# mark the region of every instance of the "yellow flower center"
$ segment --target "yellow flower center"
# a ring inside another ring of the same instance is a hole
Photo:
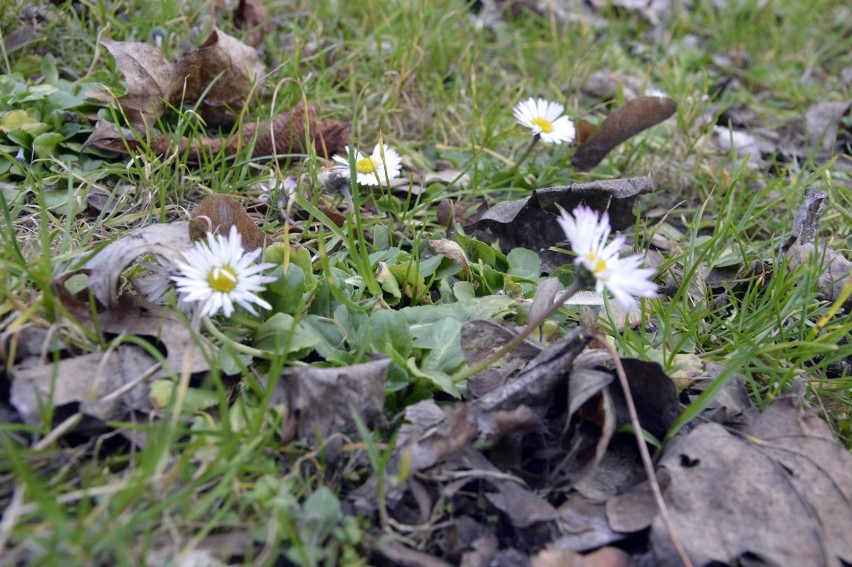
[[[227,293],[231,291],[236,287],[237,279],[235,272],[230,266],[225,266],[223,267],[216,267],[210,272],[207,279],[208,283],[213,290],[217,292]]]
[[[551,133],[554,128],[552,122],[544,118],[540,117],[532,118],[532,124],[538,127],[542,133]]]
[[[603,272],[607,269],[607,265],[605,259],[598,259],[595,253],[589,252],[587,255],[589,262],[594,266],[592,271],[595,275],[599,274]]]
[[[356,161],[355,167],[357,172],[361,174],[372,174],[376,173],[377,169],[377,162],[371,157],[365,157]]]

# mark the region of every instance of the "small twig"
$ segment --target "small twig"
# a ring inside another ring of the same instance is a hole
[[[694,567],[675,533],[661,490],[657,481],[653,464],[644,439],[633,399],[624,369],[619,356],[614,347],[600,333],[592,333],[593,338],[597,340],[610,354],[614,363],[617,375],[624,394],[628,411],[645,471],[658,508],[666,526],[671,541],[677,553],[685,567]]]

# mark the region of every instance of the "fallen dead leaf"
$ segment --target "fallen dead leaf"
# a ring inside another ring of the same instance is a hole
[[[194,240],[203,237],[208,233],[214,233],[227,237],[231,226],[235,226],[240,234],[244,250],[251,251],[263,247],[266,242],[266,235],[248,214],[242,205],[229,195],[221,194],[213,194],[206,197],[200,202],[192,212],[188,227],[190,240]]]
[[[100,352],[90,353],[50,363],[11,369],[11,402],[25,423],[36,426],[51,425],[42,423],[44,413],[62,410],[60,415],[67,416],[77,411],[104,422],[114,419],[120,419],[131,410],[149,411],[148,385],[159,367],[155,360],[139,347],[131,345],[122,345],[105,353]]]
[[[823,268],[817,283],[820,290],[819,298],[831,302],[840,298],[844,286],[852,273],[852,263],[841,254],[826,245],[819,252],[813,243],[801,244],[795,243],[786,250],[785,254],[791,267],[793,267],[810,262],[810,258],[816,253]],[[852,307],[852,296],[844,304],[847,308]]]
[[[852,101],[844,102],[826,102],[815,104],[809,108],[805,116],[805,128],[811,148],[820,150],[827,153],[832,153],[835,149],[838,134],[843,118],[852,110]]]
[[[215,28],[204,43],[197,49],[186,53],[170,64],[158,47],[142,42],[119,42],[107,38],[100,41],[115,58],[117,68],[124,75],[128,93],[118,98],[117,102],[131,123],[151,129],[168,105],[177,106],[199,102],[198,111],[208,126],[223,126],[231,124],[242,109],[250,92],[263,73],[263,67],[259,62],[256,50]]]
[[[369,425],[381,424],[384,418],[382,411],[385,395],[384,386],[390,362],[390,358],[381,358],[368,362],[344,367],[322,368],[308,366],[290,369],[283,373],[278,383],[276,393],[273,397],[275,403],[285,402],[288,409],[287,416],[288,423],[283,424],[285,431],[300,439],[314,439],[317,434],[323,440],[336,433],[354,430],[353,410]],[[288,434],[282,442],[288,442],[292,437]]]
[[[673,115],[677,107],[677,103],[668,97],[657,97],[641,96],[629,101],[622,107],[612,112],[592,135],[575,153],[572,157],[572,162],[579,171],[587,171],[598,165],[611,150],[634,135],[663,121]]]
[[[248,30],[248,44],[256,48],[262,45],[264,36],[272,31],[274,27],[270,20],[270,15],[262,0],[240,0],[234,11],[233,17],[235,25]]]
[[[600,462],[615,431],[616,417],[609,386],[613,380],[612,373],[576,365],[570,372],[568,391],[568,414],[561,440],[561,445],[565,451],[562,461],[551,475],[555,482],[564,486],[572,486],[591,472]]]
[[[457,242],[445,239],[438,239],[436,240],[429,240],[429,245],[436,254],[442,254],[459,264],[462,270],[462,279],[469,281],[473,281],[473,274],[467,257],[463,249]]]
[[[852,541],[848,536],[852,528],[852,456],[837,443],[827,425],[817,415],[800,410],[801,399],[796,396],[785,396],[778,399],[762,414],[738,433],[732,433],[716,423],[703,424],[668,445],[659,465],[664,494],[675,531],[695,566],[715,563],[732,564],[754,557],[767,565],[840,565],[852,563]],[[650,537],[656,566],[680,565],[662,519],[657,515],[653,520]],[[644,496],[632,495],[635,501],[632,507],[622,505],[618,528],[642,528],[646,511],[656,509]],[[623,518],[632,513],[635,519],[625,522]]]
[[[490,321],[480,320],[474,320],[464,324],[461,331],[461,345],[467,365],[473,365],[493,355],[499,348],[513,339],[516,335],[511,331],[502,326]],[[509,376],[515,373],[540,352],[540,348],[529,341],[524,342],[500,360],[474,375],[468,379],[468,389],[473,397],[479,397],[501,386]]]
[[[786,244],[786,249],[795,242],[802,244],[813,243],[818,233],[821,208],[826,197],[825,193],[808,188],[805,192],[804,200],[797,211],[793,221],[791,235]]]
[[[278,156],[306,153],[310,147],[319,155],[327,158],[338,153],[343,153],[349,138],[350,127],[348,123],[334,120],[318,120],[316,106],[309,106],[306,113],[304,106],[299,105],[289,111],[275,115],[271,120],[260,123],[244,123],[233,137],[212,137],[196,136],[190,141],[186,138],[179,138],[176,150],[190,163],[198,163],[203,156],[222,154],[232,156],[250,146],[253,157],[259,158],[274,159]],[[120,130],[115,125],[100,119],[85,144],[101,149],[127,154],[134,152],[141,145],[133,133],[125,129]],[[147,147],[156,154],[162,156],[175,151],[175,141],[173,135],[158,135],[147,141]]]
[[[125,236],[110,243],[84,264],[80,269],[67,272],[56,278],[59,285],[74,274],[85,273],[89,276],[88,288],[97,300],[108,309],[114,309],[118,303],[119,280],[123,271],[134,261],[141,256],[148,254],[155,254],[171,264],[183,259],[183,252],[190,247],[189,222],[182,221],[164,224],[156,224],[134,230]]]
[[[604,547],[585,556],[570,549],[557,549],[547,548],[539,552],[531,558],[531,567],[632,567],[634,564],[631,556],[624,551],[614,547]]]
[[[486,241],[499,240],[503,251],[507,252],[517,247],[522,247],[541,252],[543,267],[545,271],[568,261],[568,256],[542,250],[565,240],[565,235],[555,220],[560,208],[572,212],[579,204],[584,204],[598,211],[607,211],[613,230],[622,230],[636,223],[633,208],[640,194],[651,192],[654,184],[649,176],[560,186],[535,190],[530,196],[520,200],[496,203],[477,220],[464,228],[474,231],[477,236]]]

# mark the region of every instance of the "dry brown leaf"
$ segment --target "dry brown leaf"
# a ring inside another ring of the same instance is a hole
[[[235,225],[242,238],[242,245],[245,250],[250,251],[263,247],[266,242],[266,235],[257,225],[248,214],[242,205],[229,195],[219,194],[213,194],[204,198],[192,212],[188,230],[190,239],[194,240],[203,237],[210,232],[221,235],[228,236],[231,227]]]
[[[530,196],[520,200],[497,203],[482,215],[477,221],[465,226],[477,236],[486,241],[499,240],[504,253],[516,247],[524,247],[541,253],[543,271],[550,272],[554,267],[570,261],[570,256],[542,250],[566,240],[565,235],[555,220],[560,208],[570,212],[582,203],[600,212],[607,211],[613,230],[622,230],[635,224],[633,209],[639,195],[653,191],[653,182],[649,176],[644,176],[553,187],[535,190]]]
[[[39,364],[23,368],[13,368],[11,372],[11,403],[25,422],[31,425],[42,426],[43,412],[62,409],[62,417],[78,411],[103,422],[114,419],[122,419],[121,410],[150,410],[148,399],[148,384],[153,378],[158,364],[140,347],[129,345],[121,345],[106,353],[96,352],[61,360],[54,363]]]
[[[101,42],[113,56],[119,71],[123,74],[127,87],[127,93],[116,100],[130,123],[144,126],[145,129],[153,127],[165,108],[165,101],[171,100],[171,93],[177,89],[178,81],[173,72],[172,65],[168,62],[160,49],[153,45],[141,42],[119,42],[105,37]]]
[[[706,565],[712,563],[733,564],[750,556],[772,565],[817,565],[838,566],[852,562],[852,456],[837,442],[827,425],[817,415],[799,410],[800,399],[795,396],[785,396],[778,399],[738,436],[715,424],[704,424],[670,443],[659,465],[672,478],[664,494],[677,536],[695,565]],[[650,532],[656,565],[680,565],[662,518],[656,516]]]
[[[490,321],[480,320],[466,322],[462,328],[460,339],[466,362],[470,366],[493,355],[497,350],[516,336],[513,332],[500,325]],[[509,376],[515,373],[540,352],[540,347],[528,341],[524,342],[501,359],[468,379],[468,389],[473,397],[479,397],[501,386]]]
[[[256,50],[215,28],[205,42],[197,49],[186,53],[173,63],[169,63],[159,48],[146,43],[136,42],[120,42],[105,38],[102,43],[115,59],[117,68],[124,75],[128,93],[118,98],[118,102],[131,124],[143,126],[145,131],[152,128],[168,104],[178,106],[200,101],[199,112],[209,126],[233,124],[235,116],[241,111],[254,84],[263,75],[263,66],[259,63]]]
[[[844,117],[852,110],[852,101],[845,102],[825,102],[816,104],[810,107],[805,116],[805,127],[810,145],[812,149],[818,149],[829,154],[834,150],[840,126]]]
[[[801,244],[813,243],[818,233],[820,216],[823,203],[826,197],[825,193],[810,188],[806,188],[805,193],[804,200],[797,211],[793,221],[791,233],[785,246],[785,249],[792,245],[796,241]]]
[[[616,423],[616,414],[609,387],[613,380],[613,374],[591,368],[574,366],[569,377],[568,398],[568,414],[561,442],[566,454],[553,477],[558,479],[561,484],[572,486],[589,474],[600,462],[615,431]]]
[[[421,551],[416,550],[399,543],[392,541],[381,543],[376,546],[374,551],[388,560],[392,564],[407,567],[452,567],[452,564],[446,562],[438,558]]]
[[[625,371],[640,423],[644,429],[661,440],[680,415],[680,407],[677,389],[673,380],[666,374],[658,363],[622,357],[621,361]],[[630,423],[622,388],[613,388],[612,393],[619,419],[619,424]]]
[[[496,473],[489,475],[484,475],[483,479],[498,490],[494,492],[488,492],[484,495],[496,508],[504,512],[515,527],[526,528],[536,523],[553,520],[558,517],[558,512],[548,501],[523,486],[518,479],[513,479],[504,474],[478,451],[469,446],[463,450],[462,455],[469,467],[477,472]]]
[[[120,297],[117,305],[112,309],[97,313],[93,319],[87,303],[74,304],[66,303],[66,307],[85,325],[93,332],[111,335],[129,334],[142,337],[165,351],[165,362],[168,367],[154,376],[158,378],[174,377],[181,372],[200,373],[209,370],[208,358],[213,351],[211,346],[200,336],[190,330],[182,317],[171,308],[146,302],[131,294],[125,294]]]
[[[352,410],[356,411],[366,424],[380,424],[384,418],[382,412],[385,396],[384,386],[390,362],[390,358],[382,358],[368,362],[344,367],[325,368],[311,367],[295,368],[282,373],[273,401],[284,401],[288,409],[287,418],[290,423],[284,426],[286,431],[295,433],[299,439],[315,439],[315,434],[324,439],[335,433],[353,430]]]
[[[428,240],[431,248],[438,254],[442,254],[459,264],[462,270],[462,274],[461,279],[469,281],[473,281],[473,274],[469,262],[465,253],[461,246],[455,241],[444,239]]]
[[[269,13],[262,0],[240,0],[234,11],[233,17],[235,25],[248,30],[248,44],[256,48],[260,47],[263,42],[264,35],[270,33],[274,28],[271,22]]]
[[[852,263],[840,253],[827,246],[818,251],[813,243],[801,244],[795,243],[786,250],[785,254],[791,267],[809,263],[816,252],[823,270],[818,279],[817,283],[820,290],[819,298],[832,302],[840,297],[844,286],[849,278],[852,277]],[[844,304],[848,309],[852,304],[852,296]]]
[[[271,159],[278,156],[307,153],[310,147],[319,155],[327,158],[338,153],[343,153],[349,138],[350,127],[348,123],[334,120],[318,120],[316,106],[309,106],[306,114],[304,106],[299,105],[289,111],[275,115],[270,121],[259,123],[245,123],[233,137],[194,137],[191,143],[187,138],[181,138],[177,143],[177,151],[190,163],[198,163],[203,157],[221,153],[227,156],[233,156],[250,146],[253,157]],[[141,143],[127,130],[120,130],[113,124],[100,120],[85,144],[98,148],[127,154],[137,150]],[[156,154],[162,156],[175,151],[174,135],[158,135],[147,142],[147,147]]]
[[[587,555],[582,555],[571,549],[555,549],[547,548],[539,552],[531,558],[532,567],[632,567],[634,563],[630,555],[621,549],[613,547],[606,547],[597,550]]]
[[[588,140],[575,153],[572,157],[572,162],[579,171],[587,171],[599,164],[610,151],[634,135],[659,123],[673,115],[677,107],[676,102],[666,97],[654,97],[642,96],[626,102],[624,106],[612,112]]]

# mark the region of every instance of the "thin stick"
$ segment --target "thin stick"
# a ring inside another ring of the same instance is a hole
[[[633,399],[624,369],[620,358],[612,345],[600,333],[592,333],[593,337],[609,352],[615,365],[617,375],[624,394],[628,411],[645,471],[658,508],[668,531],[670,539],[677,553],[685,567],[694,567],[691,562],[675,533],[661,490],[657,481],[652,460],[644,439]]]

